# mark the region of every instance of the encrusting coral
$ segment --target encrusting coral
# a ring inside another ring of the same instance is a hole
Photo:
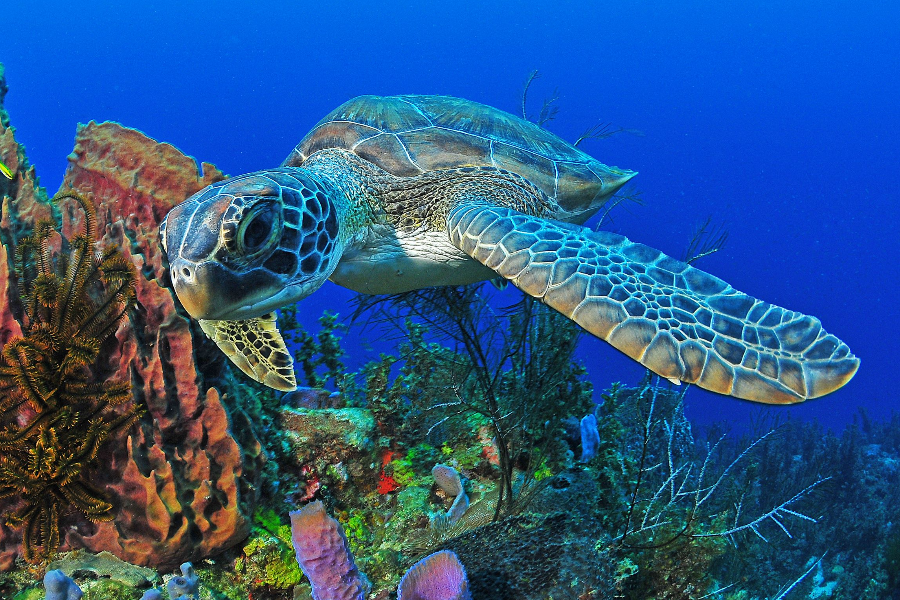
[[[11,525],[23,526],[25,558],[45,557],[60,546],[60,518],[68,507],[74,507],[91,521],[111,520],[111,505],[100,490],[88,481],[87,472],[103,443],[117,432],[129,428],[139,414],[134,406],[123,407],[131,398],[129,384],[99,379],[94,372],[102,345],[114,332],[134,303],[134,268],[114,246],[98,250],[96,214],[91,202],[76,194],[60,194],[55,200],[75,200],[84,212],[85,231],[62,241],[62,252],[54,251],[58,238],[52,221],[39,221],[32,236],[22,239],[17,249],[16,272],[25,315],[22,337],[14,337],[5,344],[0,361],[0,414],[3,426],[0,436],[0,498],[15,498],[18,506],[6,519]]]

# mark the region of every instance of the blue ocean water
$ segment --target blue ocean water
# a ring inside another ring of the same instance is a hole
[[[0,55],[11,88],[5,104],[42,182],[52,193],[59,185],[78,122],[116,120],[235,175],[277,165],[316,122],[338,104],[358,94],[450,94],[518,113],[523,81],[532,68],[542,72],[530,91],[532,113],[558,88],[560,113],[546,127],[569,141],[599,121],[635,131],[585,143],[583,148],[605,163],[640,171],[635,181],[645,203],[616,211],[612,228],[629,237],[680,257],[695,227],[709,217],[728,226],[728,246],[698,264],[755,297],[816,316],[863,360],[852,383],[830,396],[789,409],[790,414],[841,428],[862,406],[879,418],[900,407],[894,388],[896,340],[900,338],[898,200],[900,196],[900,4],[872,1],[718,3],[714,2],[447,2],[239,3],[230,1],[214,3],[15,2],[4,5]],[[616,380],[636,382],[644,370],[603,343],[585,338],[582,354],[598,388]],[[688,395],[688,415],[700,422],[749,420],[760,407],[697,390]],[[324,308],[348,314],[350,293],[330,284],[303,303],[303,320],[311,326]]]

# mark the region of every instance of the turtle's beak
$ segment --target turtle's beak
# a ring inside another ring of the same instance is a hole
[[[247,273],[237,274],[210,260],[199,264],[182,259],[177,259],[170,264],[171,277],[177,297],[190,316],[197,320],[244,320],[258,317],[278,308],[302,299],[317,289],[321,283],[304,282],[289,284],[279,277],[262,269],[255,269]]]
[[[215,320],[217,317],[214,299],[209,292],[214,288],[209,285],[210,281],[209,270],[205,264],[197,265],[189,261],[178,259],[170,264],[170,274],[177,297],[188,313],[195,319]],[[218,307],[222,307],[221,301]]]

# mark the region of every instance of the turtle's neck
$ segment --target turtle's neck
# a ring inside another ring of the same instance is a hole
[[[443,231],[446,225],[446,217],[453,204],[461,198],[481,198],[493,204],[504,206],[532,215],[545,216],[559,210],[558,205],[528,180],[514,173],[494,167],[459,167],[433,170],[406,177],[396,176],[346,150],[333,148],[319,151],[311,155],[301,166],[312,174],[326,180],[344,196],[340,201],[346,205],[346,221],[349,225],[348,229],[355,231],[372,224],[382,223],[401,229]]]
[[[363,230],[380,219],[384,212],[378,193],[394,176],[361,159],[351,152],[339,149],[325,149],[312,154],[299,168],[306,170],[315,177],[327,183],[334,191],[332,200],[339,210],[342,232],[350,239],[362,234]]]

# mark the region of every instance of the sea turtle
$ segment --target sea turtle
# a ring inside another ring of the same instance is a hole
[[[817,319],[754,299],[716,277],[622,236],[581,226],[635,173],[603,164],[539,126],[488,106],[447,96],[364,96],[348,101],[321,120],[278,168],[242,175],[208,186],[171,210],[160,229],[176,294],[188,312],[244,373],[278,390],[295,388],[292,360],[275,325],[274,309],[307,297],[327,280],[365,294],[397,293],[424,287],[468,284],[501,276],[663,377],[695,384],[718,393],[766,403],[792,403],[826,394],[846,384],[860,365],[845,343],[824,331]]]

